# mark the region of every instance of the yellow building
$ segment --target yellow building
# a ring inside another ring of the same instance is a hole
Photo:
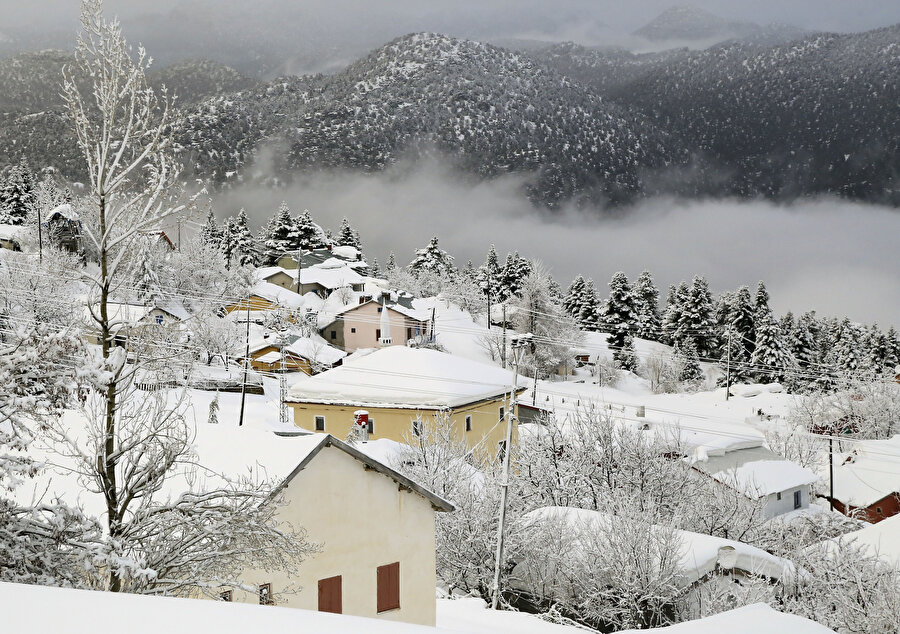
[[[494,456],[505,441],[506,428],[505,415],[513,374],[497,367],[432,350],[394,346],[382,348],[358,358],[348,358],[342,366],[299,381],[289,391],[288,405],[292,408],[295,424],[305,430],[329,433],[346,438],[354,422],[354,411],[365,410],[369,415],[369,437],[373,439],[386,438],[404,443],[415,434],[414,421],[418,418],[446,416],[456,437],[464,440],[469,448]]]
[[[251,428],[237,429],[214,425],[198,427],[197,448],[201,464],[216,472],[230,473],[236,468],[246,476],[245,463],[282,482],[276,490],[282,502],[274,515],[279,524],[302,528],[319,550],[304,561],[294,575],[280,571],[247,569],[242,574],[242,583],[255,589],[223,591],[219,598],[227,601],[268,604],[434,626],[435,622],[435,513],[454,511],[450,503],[377,460],[338,439],[326,434],[302,434],[285,437]]]

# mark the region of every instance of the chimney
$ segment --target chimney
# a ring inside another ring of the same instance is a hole
[[[358,410],[354,412],[355,430],[357,439],[363,442],[367,442],[369,439],[369,415],[368,411],[362,410]]]

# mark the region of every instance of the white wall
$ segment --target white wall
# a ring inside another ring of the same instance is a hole
[[[781,500],[777,500],[777,494],[774,493],[767,496],[765,504],[765,513],[767,517],[773,517],[794,511],[794,491],[801,491],[801,508],[807,508],[809,505],[809,485],[800,486],[781,492]]]

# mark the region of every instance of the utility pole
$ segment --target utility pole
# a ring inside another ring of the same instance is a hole
[[[506,330],[507,326],[506,311],[506,305],[504,302],[503,306],[502,319],[502,343],[501,352],[502,366],[505,370],[507,366],[506,355]]]
[[[436,304],[432,307],[431,330],[431,342],[436,344]]]
[[[279,390],[279,422],[283,425],[287,425],[290,423],[288,413],[288,409],[286,404],[287,394],[287,387],[285,351],[285,336],[283,335],[280,340],[280,346],[279,347],[281,356],[280,365]]]
[[[509,399],[507,405],[506,416],[507,424],[503,460],[503,474],[501,484],[501,500],[497,539],[494,576],[492,590],[492,601],[491,608],[495,611],[498,607],[500,592],[500,571],[503,555],[506,512],[509,482],[510,462],[513,420],[513,410],[515,406],[518,372],[518,352],[524,339],[517,339],[512,343],[514,368]]]
[[[487,325],[488,333],[490,333],[492,323],[491,322],[491,287],[492,281],[490,269],[488,266],[486,296],[487,300]]]
[[[246,322],[246,346],[244,366],[244,372],[241,393],[241,403],[238,426],[242,426],[244,417],[246,390],[248,377],[250,348],[249,344],[250,324],[250,295],[248,294],[247,299]]]
[[[37,223],[39,243],[39,262],[42,262],[42,230],[41,209],[41,205],[37,203],[36,207],[37,211]]]
[[[833,438],[829,436],[829,468],[830,490],[829,498],[831,511],[835,511],[834,496],[834,482],[833,459]]]
[[[726,358],[726,401],[728,401],[730,396],[730,357],[732,341],[732,332],[731,328],[728,328],[728,338]]]
[[[302,247],[298,247],[297,254],[297,260],[298,264],[297,271],[297,293],[302,295],[301,291],[302,287],[301,283],[302,261]]]

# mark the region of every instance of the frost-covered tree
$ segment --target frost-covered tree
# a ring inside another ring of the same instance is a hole
[[[692,334],[684,331],[683,320],[684,307],[688,301],[689,291],[687,283],[683,281],[676,286],[670,286],[668,290],[666,305],[663,317],[663,323],[664,343],[674,346],[679,345]]]
[[[360,249],[361,247],[361,243],[358,232],[353,229],[346,217],[343,218],[337,235],[335,239],[336,244],[340,246],[348,246]]]
[[[749,382],[752,378],[749,366],[749,360],[744,346],[735,328],[729,325],[725,329],[722,338],[722,347],[718,364],[723,373],[718,383],[725,386],[726,372],[730,379],[731,384],[743,382]]]
[[[328,243],[328,239],[320,226],[314,222],[308,210],[304,210],[298,217],[294,219],[289,236],[291,250],[295,250],[299,249],[310,250],[323,247]]]
[[[21,225],[25,224],[35,200],[35,188],[32,175],[26,164],[22,163],[10,169],[4,183],[0,183],[0,224]]]
[[[609,282],[610,293],[601,311],[601,328],[609,333],[608,344],[613,351],[620,350],[624,345],[626,337],[635,330],[636,313],[632,291],[624,272],[616,272]]]
[[[583,276],[578,275],[570,284],[563,302],[563,307],[570,316],[577,320],[580,311],[584,288],[586,283]]]
[[[684,331],[690,333],[700,357],[707,360],[715,357],[718,351],[719,342],[712,298],[707,281],[702,276],[694,276],[686,300],[683,307],[679,325]]]
[[[256,266],[259,261],[259,254],[257,245],[249,226],[249,220],[243,207],[236,217],[230,217],[226,222],[222,235],[222,251],[229,266]]]
[[[481,288],[483,293],[489,298],[492,303],[498,303],[504,300],[502,289],[502,273],[495,247],[492,243],[484,263],[478,268],[478,283]]]
[[[204,244],[217,249],[221,248],[222,238],[222,231],[219,227],[211,206],[208,210],[205,222],[199,233],[199,239]]]
[[[678,380],[688,386],[697,388],[704,379],[704,374],[699,359],[696,347],[691,337],[685,337],[680,343],[676,345],[674,351],[681,361],[681,365]]]
[[[294,221],[291,215],[290,210],[286,202],[282,202],[279,208],[272,217],[263,231],[262,239],[263,243],[263,262],[268,265],[274,265],[280,257],[293,248],[293,243],[291,236],[294,226]]]
[[[758,283],[754,300],[754,319],[755,323],[764,322],[768,320],[768,316],[771,312],[769,305],[770,297],[765,284],[761,279]]]
[[[417,250],[415,257],[410,263],[407,268],[412,275],[419,275],[425,273],[431,273],[443,277],[451,277],[454,273],[453,257],[439,247],[438,239],[435,235],[430,241],[428,245],[424,248]]]
[[[525,277],[531,272],[531,263],[516,252],[508,255],[501,273],[501,294],[504,300],[520,294]]]
[[[660,330],[661,324],[659,312],[659,291],[655,284],[649,271],[643,271],[635,281],[632,289],[635,311],[636,336],[641,338],[655,341],[659,340],[661,335]]]
[[[208,424],[218,424],[219,398],[219,394],[218,389],[215,395],[211,402],[210,401],[208,416],[207,420]]]
[[[756,381],[783,381],[796,369],[796,364],[779,325],[770,311],[766,317],[759,317],[756,324],[756,335],[755,348],[750,361]]]
[[[580,333],[575,323],[552,298],[549,288],[549,272],[542,263],[536,261],[531,264],[529,273],[523,279],[519,295],[512,297],[509,302],[513,328],[520,333],[530,333],[533,337],[528,344],[523,363],[525,367],[535,368],[539,375],[548,375],[570,358],[572,348],[580,342]]]
[[[755,309],[748,286],[740,286],[734,295],[729,314],[729,322],[740,336],[748,357],[752,354],[755,346]]]
[[[137,269],[135,276],[135,287],[139,299],[149,304],[156,304],[160,302],[163,295],[157,270],[156,254],[154,253],[153,242],[149,240],[145,240],[138,256]]]
[[[135,363],[127,364],[125,350],[115,345],[117,318],[110,310],[111,296],[129,281],[130,259],[143,237],[187,207],[176,199],[179,165],[175,162],[169,101],[165,92],[160,95],[148,85],[146,74],[149,63],[142,47],[133,55],[117,23],[104,20],[102,0],[84,0],[74,62],[66,73],[62,94],[89,180],[86,186],[82,230],[97,264],[75,271],[90,289],[89,310],[99,344],[95,373],[82,405],[83,429],[55,417],[41,427],[46,442],[70,464],[71,471],[84,485],[86,494],[99,496],[105,504],[103,552],[92,560],[93,568],[83,572],[108,590],[181,594],[197,593],[210,581],[238,586],[241,568],[257,563],[283,569],[297,565],[309,548],[302,534],[281,531],[272,523],[275,504],[265,504],[272,490],[246,482],[227,482],[204,491],[189,491],[174,497],[159,495],[177,468],[197,467],[191,448],[192,434],[177,403],[170,403],[162,394],[140,392],[134,380],[146,365],[146,354],[135,355]]]
[[[639,371],[639,364],[635,349],[633,337],[630,334],[625,337],[622,348],[614,351],[613,358],[621,369],[636,373]]]

